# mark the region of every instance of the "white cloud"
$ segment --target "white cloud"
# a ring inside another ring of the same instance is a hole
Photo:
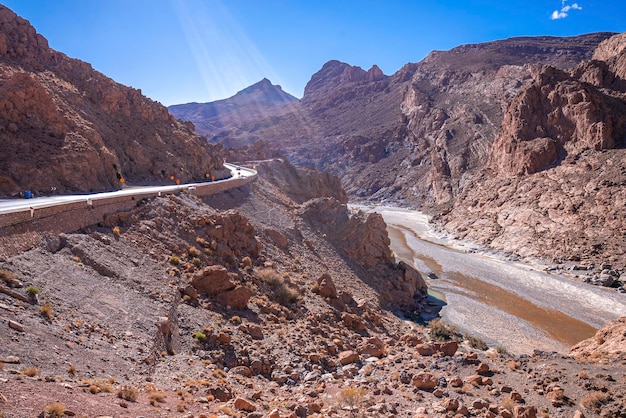
[[[582,5],[581,7],[578,3],[574,3],[570,5],[566,5],[564,0],[563,0],[561,9],[553,11],[550,18],[553,20],[562,19],[566,18],[567,17],[570,10],[582,10]]]

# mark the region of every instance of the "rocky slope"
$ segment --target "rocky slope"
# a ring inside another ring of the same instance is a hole
[[[25,190],[49,194],[53,187],[58,192],[78,192],[107,190],[120,188],[120,177],[132,183],[144,183],[169,180],[171,174],[183,181],[202,180],[207,172],[221,176],[221,156],[198,135],[193,132],[193,125],[180,122],[170,115],[165,107],[143,96],[140,91],[119,84],[94,70],[90,65],[50,49],[46,40],[27,22],[5,7],[0,5],[0,136],[3,146],[0,152],[0,194],[5,195]]]
[[[46,244],[3,261],[0,266],[0,397],[0,414],[7,416],[58,416],[62,413],[79,416],[293,417],[406,417],[486,416],[515,417],[624,416],[624,362],[613,360],[610,365],[579,362],[567,356],[538,352],[531,356],[513,356],[502,350],[478,351],[478,342],[438,323],[429,329],[406,320],[403,314],[419,311],[424,302],[424,281],[414,269],[393,261],[384,223],[377,214],[352,213],[334,197],[336,181],[313,172],[293,174],[293,167],[275,161],[263,168],[267,174],[249,187],[200,200],[190,195],[159,197],[131,211],[110,216],[105,223],[79,231],[45,237]],[[305,201],[300,186],[309,183],[320,185]],[[25,286],[36,286],[39,295],[30,297]]]
[[[621,212],[626,201],[626,167],[624,150],[626,134],[626,90],[622,77],[626,60],[624,35],[618,35],[600,44],[594,60],[584,62],[568,71],[562,71],[550,66],[538,68],[533,74],[533,81],[521,90],[509,105],[498,135],[491,148],[487,167],[459,197],[451,211],[441,218],[446,227],[461,237],[526,256],[536,256],[556,260],[586,261],[598,265],[605,260],[619,268],[626,264],[626,238],[619,231],[626,230]]]

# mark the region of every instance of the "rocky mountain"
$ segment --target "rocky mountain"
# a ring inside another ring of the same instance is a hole
[[[257,83],[242,90],[232,97],[226,99],[208,103],[192,103],[169,106],[170,113],[180,119],[193,122],[198,133],[204,135],[212,142],[217,142],[217,138],[232,130],[236,132],[243,121],[250,120],[262,120],[284,112],[289,105],[299,101],[295,97],[283,91],[280,86],[271,84],[269,80],[265,78]],[[224,142],[227,147],[233,145]]]
[[[462,237],[521,255],[542,257],[562,261],[608,262],[622,266],[626,261],[626,237],[618,231],[626,230],[621,212],[626,201],[626,91],[624,79],[626,37],[621,33],[600,44],[593,59],[566,71],[547,66],[535,69],[532,79],[509,104],[500,129],[490,151],[487,165],[457,199],[451,211],[440,219],[448,228]]]
[[[408,64],[391,76],[383,75],[376,65],[368,71],[332,60],[311,77],[301,101],[291,106],[288,111],[262,120],[243,120],[238,128],[215,136],[229,145],[248,145],[260,139],[298,165],[312,166],[339,175],[349,197],[422,208],[437,216],[437,221],[455,236],[524,256],[539,256],[558,261],[584,259],[598,264],[604,261],[625,263],[623,238],[611,232],[623,227],[617,213],[623,194],[621,158],[624,134],[623,35],[598,33],[566,38],[548,37],[526,37],[458,47],[448,51],[434,51],[421,62]]]
[[[146,183],[169,180],[171,174],[184,181],[204,179],[207,172],[221,176],[222,158],[217,149],[206,144],[202,137],[194,133],[192,124],[180,122],[168,113],[167,108],[143,96],[139,90],[123,86],[97,72],[88,64],[50,49],[46,40],[25,20],[17,16],[4,6],[0,6],[0,137],[2,145],[0,149],[0,194],[5,195],[29,189],[35,192],[48,193],[54,188],[59,192],[79,192],[108,190],[120,188],[119,177],[131,183]]]

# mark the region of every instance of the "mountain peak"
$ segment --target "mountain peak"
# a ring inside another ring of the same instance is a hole
[[[280,85],[273,85],[269,79],[263,78],[262,80],[238,92],[233,98],[242,98],[259,103],[289,103],[298,101],[297,98],[283,91]]]

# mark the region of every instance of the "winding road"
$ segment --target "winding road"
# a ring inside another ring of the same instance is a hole
[[[429,225],[427,216],[418,212],[388,207],[363,208],[361,209],[379,212],[387,223],[392,247],[396,257],[412,264],[421,272],[438,278],[427,280],[429,288],[446,302],[440,314],[446,322],[473,336],[481,338],[493,347],[501,346],[512,352],[529,353],[536,349],[563,352],[567,352],[572,345],[595,334],[596,330],[610,321],[626,314],[626,296],[610,289],[589,285],[572,277],[545,272],[543,266],[505,260],[473,249],[469,246],[436,233]]]
[[[48,207],[80,202],[85,202],[89,204],[94,201],[113,198],[123,196],[128,196],[143,195],[148,193],[157,194],[161,193],[165,194],[172,193],[176,193],[185,190],[192,190],[196,187],[211,187],[211,185],[218,185],[222,186],[224,182],[231,182],[238,179],[257,177],[257,172],[253,169],[242,167],[227,163],[223,165],[231,171],[231,177],[224,179],[210,182],[196,183],[192,183],[177,185],[149,186],[132,186],[116,191],[90,194],[74,195],[62,195],[39,197],[28,199],[8,199],[0,200],[0,215],[17,212],[35,210]]]

